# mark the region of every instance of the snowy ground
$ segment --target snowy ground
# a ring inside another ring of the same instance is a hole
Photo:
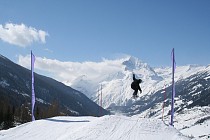
[[[185,109],[183,113],[176,116],[175,121],[175,127],[182,133],[188,136],[192,136],[197,140],[210,140],[210,114],[209,116],[210,111],[210,107],[208,106],[209,107],[205,106],[207,107],[195,107],[191,109]]]
[[[113,115],[109,116],[104,116],[99,118],[97,117],[56,117],[27,123],[11,129],[7,130],[0,131],[0,140],[43,140],[41,139],[48,140],[68,140],[66,139],[75,140],[169,140],[167,139],[174,140],[185,140],[189,139],[185,137],[173,127],[165,125],[161,120],[155,119],[148,119],[140,118],[136,116],[130,117]]]
[[[209,121],[205,121],[205,122],[199,125],[195,125],[190,127],[191,128],[188,128],[181,130],[182,133],[187,135],[189,136],[193,136],[195,140],[210,140],[210,119]],[[202,134],[204,135],[201,135]]]

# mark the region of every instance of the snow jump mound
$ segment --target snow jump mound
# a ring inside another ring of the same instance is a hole
[[[167,139],[174,140],[188,140],[188,138],[184,136],[174,128],[170,126],[165,125],[161,120],[152,119],[140,118],[136,116],[131,117],[112,115],[108,116],[98,117],[55,117],[36,121],[27,123],[11,129],[7,130],[0,131],[0,140],[24,140],[28,139],[33,140],[41,139],[54,140],[108,140],[106,139],[113,140],[169,140]]]

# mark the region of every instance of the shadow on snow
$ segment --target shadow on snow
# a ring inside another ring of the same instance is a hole
[[[79,122],[91,122],[89,120],[85,120],[77,121],[63,120],[54,119],[50,118],[46,118],[48,119],[44,119],[44,120],[56,122],[62,122],[66,123]]]

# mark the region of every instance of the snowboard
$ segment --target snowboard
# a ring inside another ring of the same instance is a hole
[[[132,98],[134,99],[136,99],[140,96],[136,95],[133,95]]]

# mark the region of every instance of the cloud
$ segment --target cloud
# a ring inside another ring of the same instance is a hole
[[[118,62],[123,60],[110,60],[104,59],[100,62],[64,62],[54,59],[50,59],[38,57],[36,57],[35,66],[35,70],[38,70],[48,74],[50,74],[45,76],[50,76],[61,82],[65,83],[69,85],[77,78],[86,75],[87,79],[92,80],[96,82],[101,80],[104,78],[100,75],[107,76],[123,70],[124,68],[121,63]],[[18,63],[23,66],[29,69],[30,69],[30,55],[26,55],[26,56],[19,55]]]
[[[53,51],[47,48],[45,48],[44,51],[51,53],[53,53]]]
[[[46,39],[45,41],[46,36],[49,34],[44,31],[35,29],[36,28],[30,27],[29,27],[23,24],[23,23],[19,25],[17,24],[7,23],[4,25],[0,24],[0,39],[4,41],[5,42],[22,47],[26,47],[31,45],[34,42],[46,43]]]

